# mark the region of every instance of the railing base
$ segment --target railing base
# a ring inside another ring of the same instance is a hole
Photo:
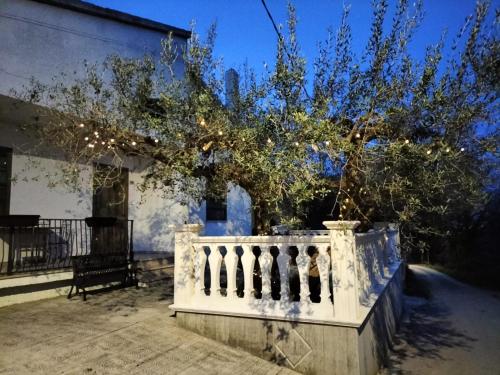
[[[362,322],[347,324],[340,322],[289,320],[285,318],[264,318],[260,316],[242,316],[218,314],[212,311],[190,311],[179,306],[172,307],[176,312],[177,325],[229,345],[239,347],[259,357],[293,369],[301,373],[316,374],[376,374],[388,355],[388,346],[397,327],[402,313],[402,290],[404,266],[402,264],[394,274]]]

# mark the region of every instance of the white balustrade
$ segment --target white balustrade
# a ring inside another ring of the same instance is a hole
[[[358,324],[366,314],[367,306],[373,302],[399,265],[397,242],[398,230],[381,229],[365,234],[355,234],[354,230],[360,222],[324,222],[328,233],[274,236],[230,236],[218,237],[200,236],[201,225],[187,225],[178,227],[176,232],[174,296],[174,305],[170,307],[175,310],[227,315],[262,317],[305,321],[336,322],[346,324]],[[309,284],[312,259],[307,251],[314,248],[319,282],[310,286],[318,286],[312,292]],[[295,260],[297,266],[300,291],[291,289],[290,278],[294,276],[290,248],[299,250]],[[210,289],[205,283],[205,270],[208,265],[210,272]],[[254,278],[261,279],[260,295],[255,289]],[[221,269],[224,261],[227,278],[221,278]],[[221,281],[227,285],[225,296],[221,291]],[[300,296],[300,301],[292,301],[292,293]],[[260,250],[258,257],[253,253],[257,246]],[[257,263],[260,267],[260,273],[255,272]],[[278,268],[272,273],[274,261]],[[221,252],[224,247],[226,251],[224,257]],[[279,294],[272,289],[279,287]]]

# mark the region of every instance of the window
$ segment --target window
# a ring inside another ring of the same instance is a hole
[[[6,148],[0,147],[0,215],[8,215],[10,208],[10,197],[11,175],[11,171],[12,151]]]
[[[206,221],[227,221],[227,205],[226,198],[223,199],[207,199],[206,204]]]

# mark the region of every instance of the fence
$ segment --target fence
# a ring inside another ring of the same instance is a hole
[[[176,228],[175,247],[175,278],[174,305],[170,308],[180,311],[236,316],[263,317],[302,321],[327,322],[338,322],[355,325],[362,321],[400,264],[399,257],[399,237],[397,228],[381,225],[369,233],[357,234],[353,232],[360,222],[323,222],[329,230],[320,232],[292,231],[290,235],[262,236],[230,236],[216,237],[200,236],[202,225],[190,224]]]
[[[89,227],[84,219],[39,219],[36,224],[27,226],[11,225],[0,226],[0,274],[10,274],[24,272],[34,272],[67,268],[71,266],[71,256],[95,253],[127,253],[132,260],[133,256],[132,238],[133,228],[133,220],[117,221],[114,225],[99,227]]]

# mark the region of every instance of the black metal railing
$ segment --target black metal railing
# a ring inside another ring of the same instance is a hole
[[[129,259],[133,262],[133,220],[116,220],[106,225],[93,225],[84,219],[40,219],[32,223],[20,223],[15,220],[8,221],[4,216],[0,223],[0,274],[8,274],[62,269],[71,267],[71,256],[95,254],[122,254],[126,253]]]

